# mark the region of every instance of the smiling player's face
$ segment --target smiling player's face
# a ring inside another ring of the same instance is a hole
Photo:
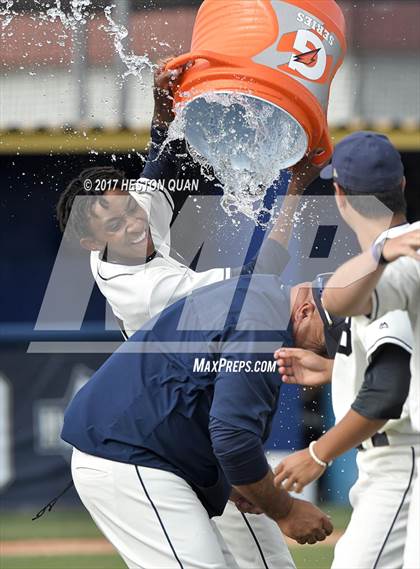
[[[154,245],[151,237],[147,214],[127,192],[116,190],[107,192],[95,199],[94,203],[91,209],[89,221],[91,236],[81,239],[81,244],[85,249],[103,251],[107,246],[108,260],[115,262],[123,262],[139,263],[144,262],[145,258],[153,253]]]

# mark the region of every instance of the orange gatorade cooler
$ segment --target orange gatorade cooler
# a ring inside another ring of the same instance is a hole
[[[181,109],[185,117],[185,138],[198,152],[210,161],[217,148],[226,155],[239,145],[243,151],[237,162],[247,169],[246,140],[259,143],[251,133],[252,121],[245,125],[247,112],[239,119],[234,107],[218,102],[215,94],[240,94],[261,121],[269,107],[264,128],[272,138],[282,138],[275,151],[280,158],[275,166],[282,170],[297,163],[307,151],[319,150],[313,162],[324,163],[332,155],[332,143],[328,132],[327,113],[331,83],[343,61],[346,50],[345,23],[342,11],[334,0],[204,0],[197,15],[190,52],[171,61],[167,68],[175,68],[189,61],[195,62],[183,75],[175,94],[176,110]],[[219,138],[212,148],[211,128],[224,130],[223,145]]]

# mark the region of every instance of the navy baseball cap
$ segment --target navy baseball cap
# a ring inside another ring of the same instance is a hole
[[[324,326],[324,332],[325,342],[328,358],[334,359],[339,347],[342,334],[345,328],[346,319],[332,315],[324,308],[322,301],[322,294],[328,281],[331,277],[333,273],[325,273],[323,274],[319,274],[312,283],[312,293],[314,301]]]
[[[370,194],[397,189],[403,180],[404,174],[404,167],[399,153],[390,141],[387,136],[369,131],[361,131],[352,134],[343,139],[335,148],[332,159],[332,163],[324,168],[319,176],[323,179],[332,179],[345,189],[357,192]]]

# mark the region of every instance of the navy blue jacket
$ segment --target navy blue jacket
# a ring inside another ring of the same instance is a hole
[[[281,383],[277,370],[263,372],[254,367],[256,362],[272,363],[274,350],[282,345],[292,346],[292,337],[288,328],[290,307],[289,291],[276,276],[246,275],[199,289],[166,309],[146,325],[107,360],[75,397],[66,411],[62,438],[83,452],[116,461],[162,469],[179,475],[191,484],[211,516],[221,514],[228,498],[231,485],[257,482],[265,476],[269,467],[262,448],[271,431],[271,421],[277,407]],[[216,367],[222,362],[231,362],[232,369]],[[239,370],[240,361],[247,362],[248,368]],[[206,368],[199,369],[205,360]]]

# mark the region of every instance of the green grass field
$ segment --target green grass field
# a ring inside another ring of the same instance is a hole
[[[83,512],[54,511],[35,522],[31,522],[31,513],[5,514],[0,515],[0,536],[2,541],[15,541],[20,540],[98,538],[102,536],[87,514]],[[0,569],[125,569],[125,565],[117,555],[86,555],[35,556],[2,556],[0,562]],[[297,546],[291,550],[298,569],[329,569],[331,564],[333,551],[331,547],[323,546]],[[349,517],[348,509],[332,508],[324,506],[323,510],[330,513],[337,531],[345,528]]]
[[[2,557],[0,564],[1,569],[127,569],[127,567],[118,556],[112,555],[103,556],[95,555],[86,555],[82,556],[62,556],[40,557]]]

